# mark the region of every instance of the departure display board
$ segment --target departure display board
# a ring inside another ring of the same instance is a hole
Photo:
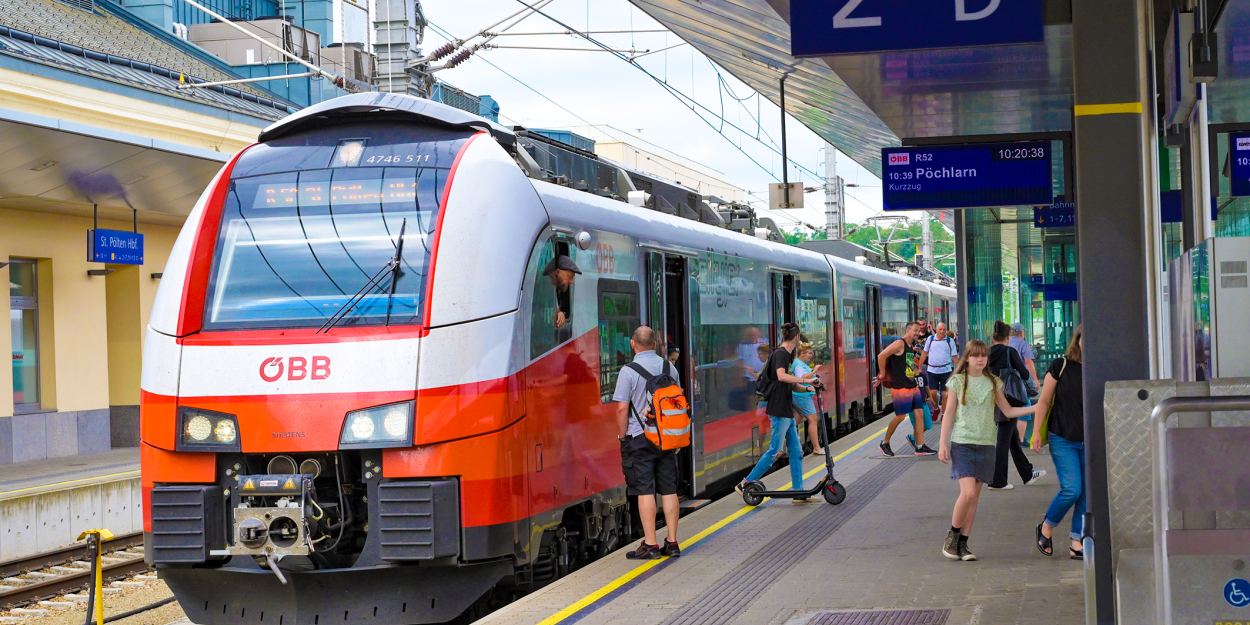
[[[1049,141],[892,148],[882,149],[882,175],[885,211],[1035,205],[1049,205],[1052,201],[1051,145]]]
[[[1229,136],[1231,170],[1231,178],[1230,187],[1232,196],[1250,196],[1250,133],[1234,133]]]

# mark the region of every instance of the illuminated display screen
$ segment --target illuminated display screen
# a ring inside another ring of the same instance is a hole
[[[882,149],[882,175],[884,207],[886,211],[1032,205],[1049,205],[1053,201],[1051,143],[1047,141],[893,148]]]
[[[287,183],[264,184],[258,185],[257,207],[286,207],[329,205],[336,206],[361,205],[376,205],[380,203],[411,202],[417,198],[418,184],[416,180],[407,181],[371,179],[336,182],[311,182],[300,185]]]

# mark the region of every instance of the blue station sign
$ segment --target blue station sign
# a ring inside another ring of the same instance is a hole
[[[1231,195],[1236,197],[1241,196],[1250,196],[1250,133],[1234,133],[1229,136],[1231,171]]]
[[[1049,141],[894,148],[882,149],[882,173],[885,211],[1032,205],[1051,205],[1052,198],[1051,145]]]
[[[1056,199],[1051,206],[1034,208],[1034,226],[1039,229],[1068,228],[1076,227],[1076,206],[1074,202],[1067,202]]]
[[[798,57],[881,52],[899,50],[1041,42],[1044,37],[1042,0],[790,0],[790,16],[792,55]]]
[[[142,265],[144,261],[144,235],[136,232],[102,229],[88,229],[88,262],[94,262],[116,264]]]

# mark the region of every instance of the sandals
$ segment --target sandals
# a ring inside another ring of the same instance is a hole
[[[1043,524],[1039,523],[1036,527],[1036,545],[1040,553],[1045,556],[1049,557],[1053,556],[1053,540],[1043,535],[1042,530]]]
[[[1075,560],[1083,560],[1083,550],[1078,550],[1069,546],[1069,555],[1070,559]]]

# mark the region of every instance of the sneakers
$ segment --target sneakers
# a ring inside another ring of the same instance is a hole
[[[961,559],[959,551],[960,537],[960,533],[952,529],[948,531],[943,544],[942,551],[942,555],[948,559],[957,561]]]
[[[957,546],[957,553],[962,561],[974,561],[978,558],[968,549],[967,542],[967,537],[960,535]]]
[[[660,547],[656,545],[649,545],[644,541],[634,550],[626,553],[626,558],[633,560],[651,560],[660,558],[662,556]]]
[[[987,485],[988,490],[1010,490],[1014,489],[1014,484],[1008,483],[1003,486],[999,487],[991,486]]]
[[[887,442],[882,442],[878,444],[881,451],[885,456],[890,457],[894,457],[895,455],[891,448],[890,444]]]
[[[922,445],[915,449],[915,456],[929,456],[936,455],[937,452],[926,445]]]
[[[1047,475],[1047,471],[1043,469],[1035,469],[1032,474],[1032,477],[1027,481],[1023,484],[1027,486],[1035,483],[1041,478]]]
[[[670,541],[666,538],[663,546],[660,550],[661,555],[674,558],[681,556],[681,551],[678,543]]]

